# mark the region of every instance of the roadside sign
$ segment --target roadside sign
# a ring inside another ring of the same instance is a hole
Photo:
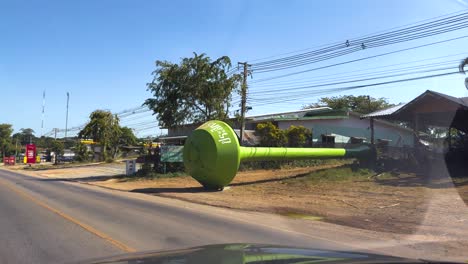
[[[26,147],[26,155],[27,163],[29,164],[33,163],[36,163],[36,145],[34,144],[27,144]]]
[[[15,156],[11,156],[9,157],[5,157],[3,158],[4,164],[5,165],[15,165],[16,158]]]
[[[183,162],[183,146],[166,145],[162,145],[161,148],[161,156],[160,161],[163,162]]]
[[[132,175],[136,173],[136,160],[126,160],[126,175],[128,176]]]

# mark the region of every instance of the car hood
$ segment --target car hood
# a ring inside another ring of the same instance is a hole
[[[426,261],[406,259],[389,256],[365,253],[314,249],[296,248],[272,245],[248,244],[220,244],[218,245],[210,245],[179,250],[158,252],[149,252],[135,253],[81,262],[87,264],[96,263],[203,263],[223,263],[227,264],[242,263],[337,263],[428,263]]]

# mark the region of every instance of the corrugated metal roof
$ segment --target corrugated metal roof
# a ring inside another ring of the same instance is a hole
[[[379,117],[386,116],[390,115],[396,112],[404,106],[407,104],[401,104],[373,112],[368,114],[362,115],[359,117],[362,118]]]
[[[249,121],[264,121],[280,119],[289,118],[295,118],[295,119],[304,117],[308,114],[314,113],[318,113],[327,112],[333,110],[329,107],[319,107],[317,108],[312,108],[294,111],[276,113],[251,116],[245,118]]]

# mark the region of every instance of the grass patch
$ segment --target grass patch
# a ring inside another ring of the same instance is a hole
[[[379,174],[374,171],[370,169],[364,168],[357,168],[352,165],[345,165],[340,167],[327,169],[318,170],[310,173],[304,176],[296,178],[284,180],[283,182],[287,184],[299,184],[314,185],[319,183],[336,182],[357,181],[355,180],[364,181],[373,181],[373,177],[378,176],[379,179],[385,179],[394,177],[389,173],[385,172]]]

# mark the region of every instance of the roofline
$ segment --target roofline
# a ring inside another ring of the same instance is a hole
[[[313,111],[318,110],[332,110],[332,108],[328,107],[319,107],[315,108],[311,108],[299,110],[291,111],[277,113],[273,113],[258,115],[248,116],[245,118],[254,118],[267,116],[274,115],[279,115],[296,113],[300,113]]]
[[[374,119],[374,122],[383,124],[394,127],[400,129],[405,130],[411,132],[413,132],[413,130],[409,128],[404,127],[400,125],[390,122],[383,120],[377,118],[379,117],[369,117]],[[349,110],[350,115],[356,116],[360,119],[362,120],[364,118],[360,118],[360,115],[362,115],[356,112],[350,111]]]

